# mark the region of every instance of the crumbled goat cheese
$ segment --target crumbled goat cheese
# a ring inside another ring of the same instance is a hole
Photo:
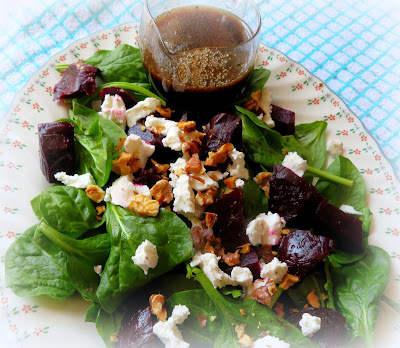
[[[249,173],[245,166],[245,154],[242,152],[238,151],[234,148],[233,150],[229,152],[229,156],[233,163],[228,166],[227,169],[231,176],[235,176],[238,178],[248,180],[249,178]]]
[[[68,186],[72,186],[81,189],[87,189],[88,186],[96,184],[94,179],[92,175],[89,173],[84,174],[80,175],[76,174],[72,176],[66,174],[66,172],[59,172],[55,174],[54,173],[55,180],[56,179],[61,182],[65,185]]]
[[[208,170],[207,175],[211,177],[215,177],[217,182],[218,181],[225,179],[229,174],[230,173],[226,172],[222,173],[221,171],[217,170],[215,171],[209,171]]]
[[[269,211],[268,214],[263,213],[259,214],[256,218],[249,223],[246,229],[246,234],[247,234],[252,245],[274,245],[278,244],[281,234],[282,230],[285,225],[285,220],[276,213],[273,214]]]
[[[102,265],[97,265],[93,267],[95,268],[94,269],[95,273],[99,275],[100,277],[102,273]]]
[[[236,179],[235,183],[235,187],[243,187],[245,183],[242,179]]]
[[[180,175],[184,173],[184,169],[187,163],[188,162],[184,159],[186,158],[181,157],[176,160],[176,162],[170,164],[169,172],[170,171],[169,177],[171,181],[170,182],[171,187],[174,188],[176,187],[176,183]]]
[[[276,284],[278,284],[282,281],[283,277],[287,274],[288,270],[288,266],[285,262],[281,262],[278,258],[274,257],[272,261],[267,264],[262,264],[261,267],[261,272],[260,274],[262,278],[264,278],[268,279],[272,278]]]
[[[290,344],[287,343],[273,336],[268,335],[266,336],[255,341],[254,340],[254,344],[253,348],[266,348],[270,347],[277,348],[290,348]]]
[[[272,107],[272,95],[271,93],[265,85],[262,91],[261,96],[259,101],[261,109],[263,110],[263,114],[257,117],[261,120],[271,128],[275,127],[275,123],[272,119],[271,117]]]
[[[101,116],[115,123],[119,126],[124,130],[126,126],[126,109],[125,105],[121,96],[117,95],[112,96],[108,94],[106,94],[103,102],[101,106],[101,110],[99,113]]]
[[[232,268],[231,277],[232,281],[243,287],[247,287],[250,286],[253,281],[253,277],[252,273],[249,268],[245,267],[240,267],[236,266]]]
[[[163,118],[157,117],[156,117],[152,115],[146,118],[145,122],[145,126],[150,129],[154,127],[164,127],[164,129],[162,129],[160,133],[165,136],[167,136],[167,134],[171,128],[175,128],[175,127],[179,129],[177,126],[177,122]]]
[[[346,213],[356,215],[363,215],[363,213],[356,210],[355,209],[353,206],[347,205],[342,205],[338,208],[341,210]]]
[[[289,152],[285,157],[282,163],[282,165],[293,171],[296,174],[301,177],[303,176],[308,167],[307,162],[307,161],[301,158],[297,153],[298,152]]]
[[[146,240],[141,243],[136,250],[135,254],[132,258],[134,264],[141,268],[144,272],[147,276],[149,268],[154,269],[157,265],[158,261],[158,257],[157,250],[156,246],[146,239]]]
[[[299,322],[300,327],[302,332],[304,336],[311,336],[315,333],[319,331],[321,327],[321,318],[316,316],[313,316],[308,313],[303,313],[302,318]]]
[[[164,343],[166,348],[189,348],[190,344],[184,341],[182,335],[177,326],[177,324],[181,324],[187,319],[190,314],[189,310],[186,306],[182,305],[178,305],[174,307],[172,314],[168,320],[164,322],[160,321],[156,323],[153,327],[153,333],[158,336],[160,340]]]
[[[162,139],[162,142],[165,147],[168,147],[175,151],[181,151],[182,149],[182,143],[181,138],[182,140],[184,136],[184,132],[176,126],[177,127],[171,127],[168,131],[166,137]]]
[[[205,173],[205,174],[198,175],[196,174],[190,175],[190,184],[191,188],[197,191],[203,191],[209,189],[213,187],[217,188],[219,187],[218,182],[217,182],[212,179]]]
[[[141,139],[138,135],[134,134],[130,134],[126,139],[124,143],[124,148],[125,152],[129,153],[137,160],[141,168],[145,168],[148,158],[153,154],[155,150],[155,146],[147,143]]]
[[[327,141],[327,149],[331,156],[335,157],[342,154],[343,154],[343,143],[339,139],[335,138]]]
[[[134,106],[126,111],[126,117],[128,126],[131,127],[136,124],[137,121],[155,112],[157,107],[162,105],[158,99],[149,97],[144,100],[139,102]]]
[[[178,213],[182,214],[187,213],[196,214],[195,197],[194,192],[190,186],[189,179],[189,175],[183,174],[176,180],[176,186],[173,190],[173,195],[175,199],[174,201],[173,210]]]

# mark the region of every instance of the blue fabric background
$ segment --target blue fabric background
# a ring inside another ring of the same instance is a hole
[[[328,85],[333,91],[341,96],[374,136],[395,168],[400,172],[400,12],[397,0],[358,0],[338,1],[330,0],[300,1],[288,0],[256,1],[263,17],[262,34],[262,41],[286,54],[292,59],[299,62]],[[126,22],[139,21],[142,7],[142,1],[128,0],[38,0],[10,1],[0,0],[0,106],[1,117],[9,109],[14,98],[34,72],[46,63],[49,58],[73,42],[99,30]]]

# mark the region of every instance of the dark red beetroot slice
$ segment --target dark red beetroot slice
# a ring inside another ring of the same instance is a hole
[[[41,169],[48,182],[53,183],[59,182],[54,178],[54,174],[63,171],[69,174],[74,174],[75,153],[74,132],[74,124],[67,122],[53,122],[49,123],[42,123],[38,125],[39,145],[39,153]]]
[[[241,254],[241,266],[249,268],[253,275],[253,280],[259,279],[260,277],[260,270],[261,272],[258,256],[255,250],[251,250],[250,252],[245,254]]]
[[[274,130],[278,131],[281,135],[293,135],[295,132],[295,114],[293,111],[287,110],[278,106],[272,104],[272,108],[271,117],[275,123],[275,125]]]
[[[157,150],[163,147],[162,140],[163,136],[161,135],[155,134],[153,133],[148,129],[144,126],[140,124],[136,124],[134,125],[128,129],[128,135],[134,134],[138,136],[144,141],[149,144],[154,145],[156,148],[156,152],[158,151]]]
[[[134,183],[137,184],[146,185],[150,188],[155,185],[156,182],[162,179],[162,177],[156,174],[150,173],[149,171],[142,169],[140,171],[133,180]]]
[[[120,329],[118,335],[118,341],[115,345],[117,346],[115,347],[126,348],[130,347],[135,348],[145,348],[152,347],[154,342],[153,326],[152,321],[152,315],[149,307],[146,307],[133,312],[134,313],[127,313],[124,317],[122,321]]]
[[[243,195],[240,188],[236,188],[231,192],[224,195],[213,203],[208,210],[218,215],[217,216],[217,221],[213,228],[214,235],[221,238],[222,246],[227,251],[231,252],[235,251],[236,247],[240,246],[249,242],[248,236],[246,235],[245,228],[243,206]]]
[[[54,86],[54,95],[53,100],[58,100],[62,98],[69,97],[74,97],[85,93],[89,95],[93,94],[96,90],[95,80],[95,76],[99,69],[91,65],[82,63],[73,63],[65,70],[62,79]]]
[[[114,95],[118,95],[123,99],[126,109],[130,109],[131,108],[137,104],[137,101],[127,92],[123,89],[114,87],[107,87],[100,91],[99,90],[99,95],[104,99],[105,95],[108,94],[114,96]]]
[[[270,198],[269,202],[271,211],[278,214],[285,219],[288,226],[300,228],[309,228],[313,225],[313,221],[315,213],[319,204],[324,199],[315,187],[286,167],[279,165],[274,165],[273,174],[270,179]]]
[[[221,146],[226,143],[232,143],[236,149],[240,149],[242,145],[242,123],[241,119],[235,116],[226,113],[222,113],[213,117],[210,122],[206,124],[203,128],[206,135],[203,140],[203,144],[207,152],[211,151],[216,152],[219,148]]]
[[[280,245],[277,256],[280,261],[285,262],[288,266],[289,273],[302,277],[303,277],[312,272],[319,263],[333,250],[335,243],[332,239],[324,236],[314,235],[310,231],[296,230],[284,236]]]
[[[352,253],[360,253],[364,250],[363,243],[363,237],[362,222],[361,220],[342,211],[334,205],[330,204],[327,200],[323,200],[318,207],[315,217],[315,229],[316,233],[327,236],[335,240],[338,248],[339,248]]]
[[[306,308],[308,309],[303,309],[298,312],[293,314],[287,319],[290,323],[296,327],[301,330],[299,323],[304,313],[309,313],[310,315],[317,316],[321,318],[321,329],[310,338],[317,343],[323,348],[334,348],[342,345],[343,338],[345,337],[345,324],[346,320],[344,316],[334,310],[327,308]]]

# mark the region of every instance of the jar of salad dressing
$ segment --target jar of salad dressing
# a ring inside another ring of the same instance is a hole
[[[140,46],[143,63],[148,72],[154,87],[168,100],[168,105],[190,110],[209,109],[214,109],[220,106],[232,103],[242,90],[253,67],[259,44],[259,34],[261,22],[259,11],[254,3],[250,0],[227,0],[220,2],[205,0],[185,0],[167,1],[145,0],[140,29]]]

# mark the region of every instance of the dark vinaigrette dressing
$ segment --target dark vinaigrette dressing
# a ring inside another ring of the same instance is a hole
[[[198,109],[203,108],[208,109],[231,103],[245,85],[246,79],[254,66],[247,63],[249,54],[245,46],[240,46],[251,38],[252,34],[246,24],[233,14],[216,8],[203,6],[187,6],[170,10],[162,14],[155,19],[158,29],[166,47],[171,54],[165,59],[159,56],[158,50],[162,50],[162,45],[157,49],[146,47],[146,41],[142,46],[144,66],[149,72],[158,91],[162,93],[168,100],[168,104],[180,108]],[[157,32],[150,33],[150,37],[158,36]],[[159,53],[167,56],[166,51]]]

